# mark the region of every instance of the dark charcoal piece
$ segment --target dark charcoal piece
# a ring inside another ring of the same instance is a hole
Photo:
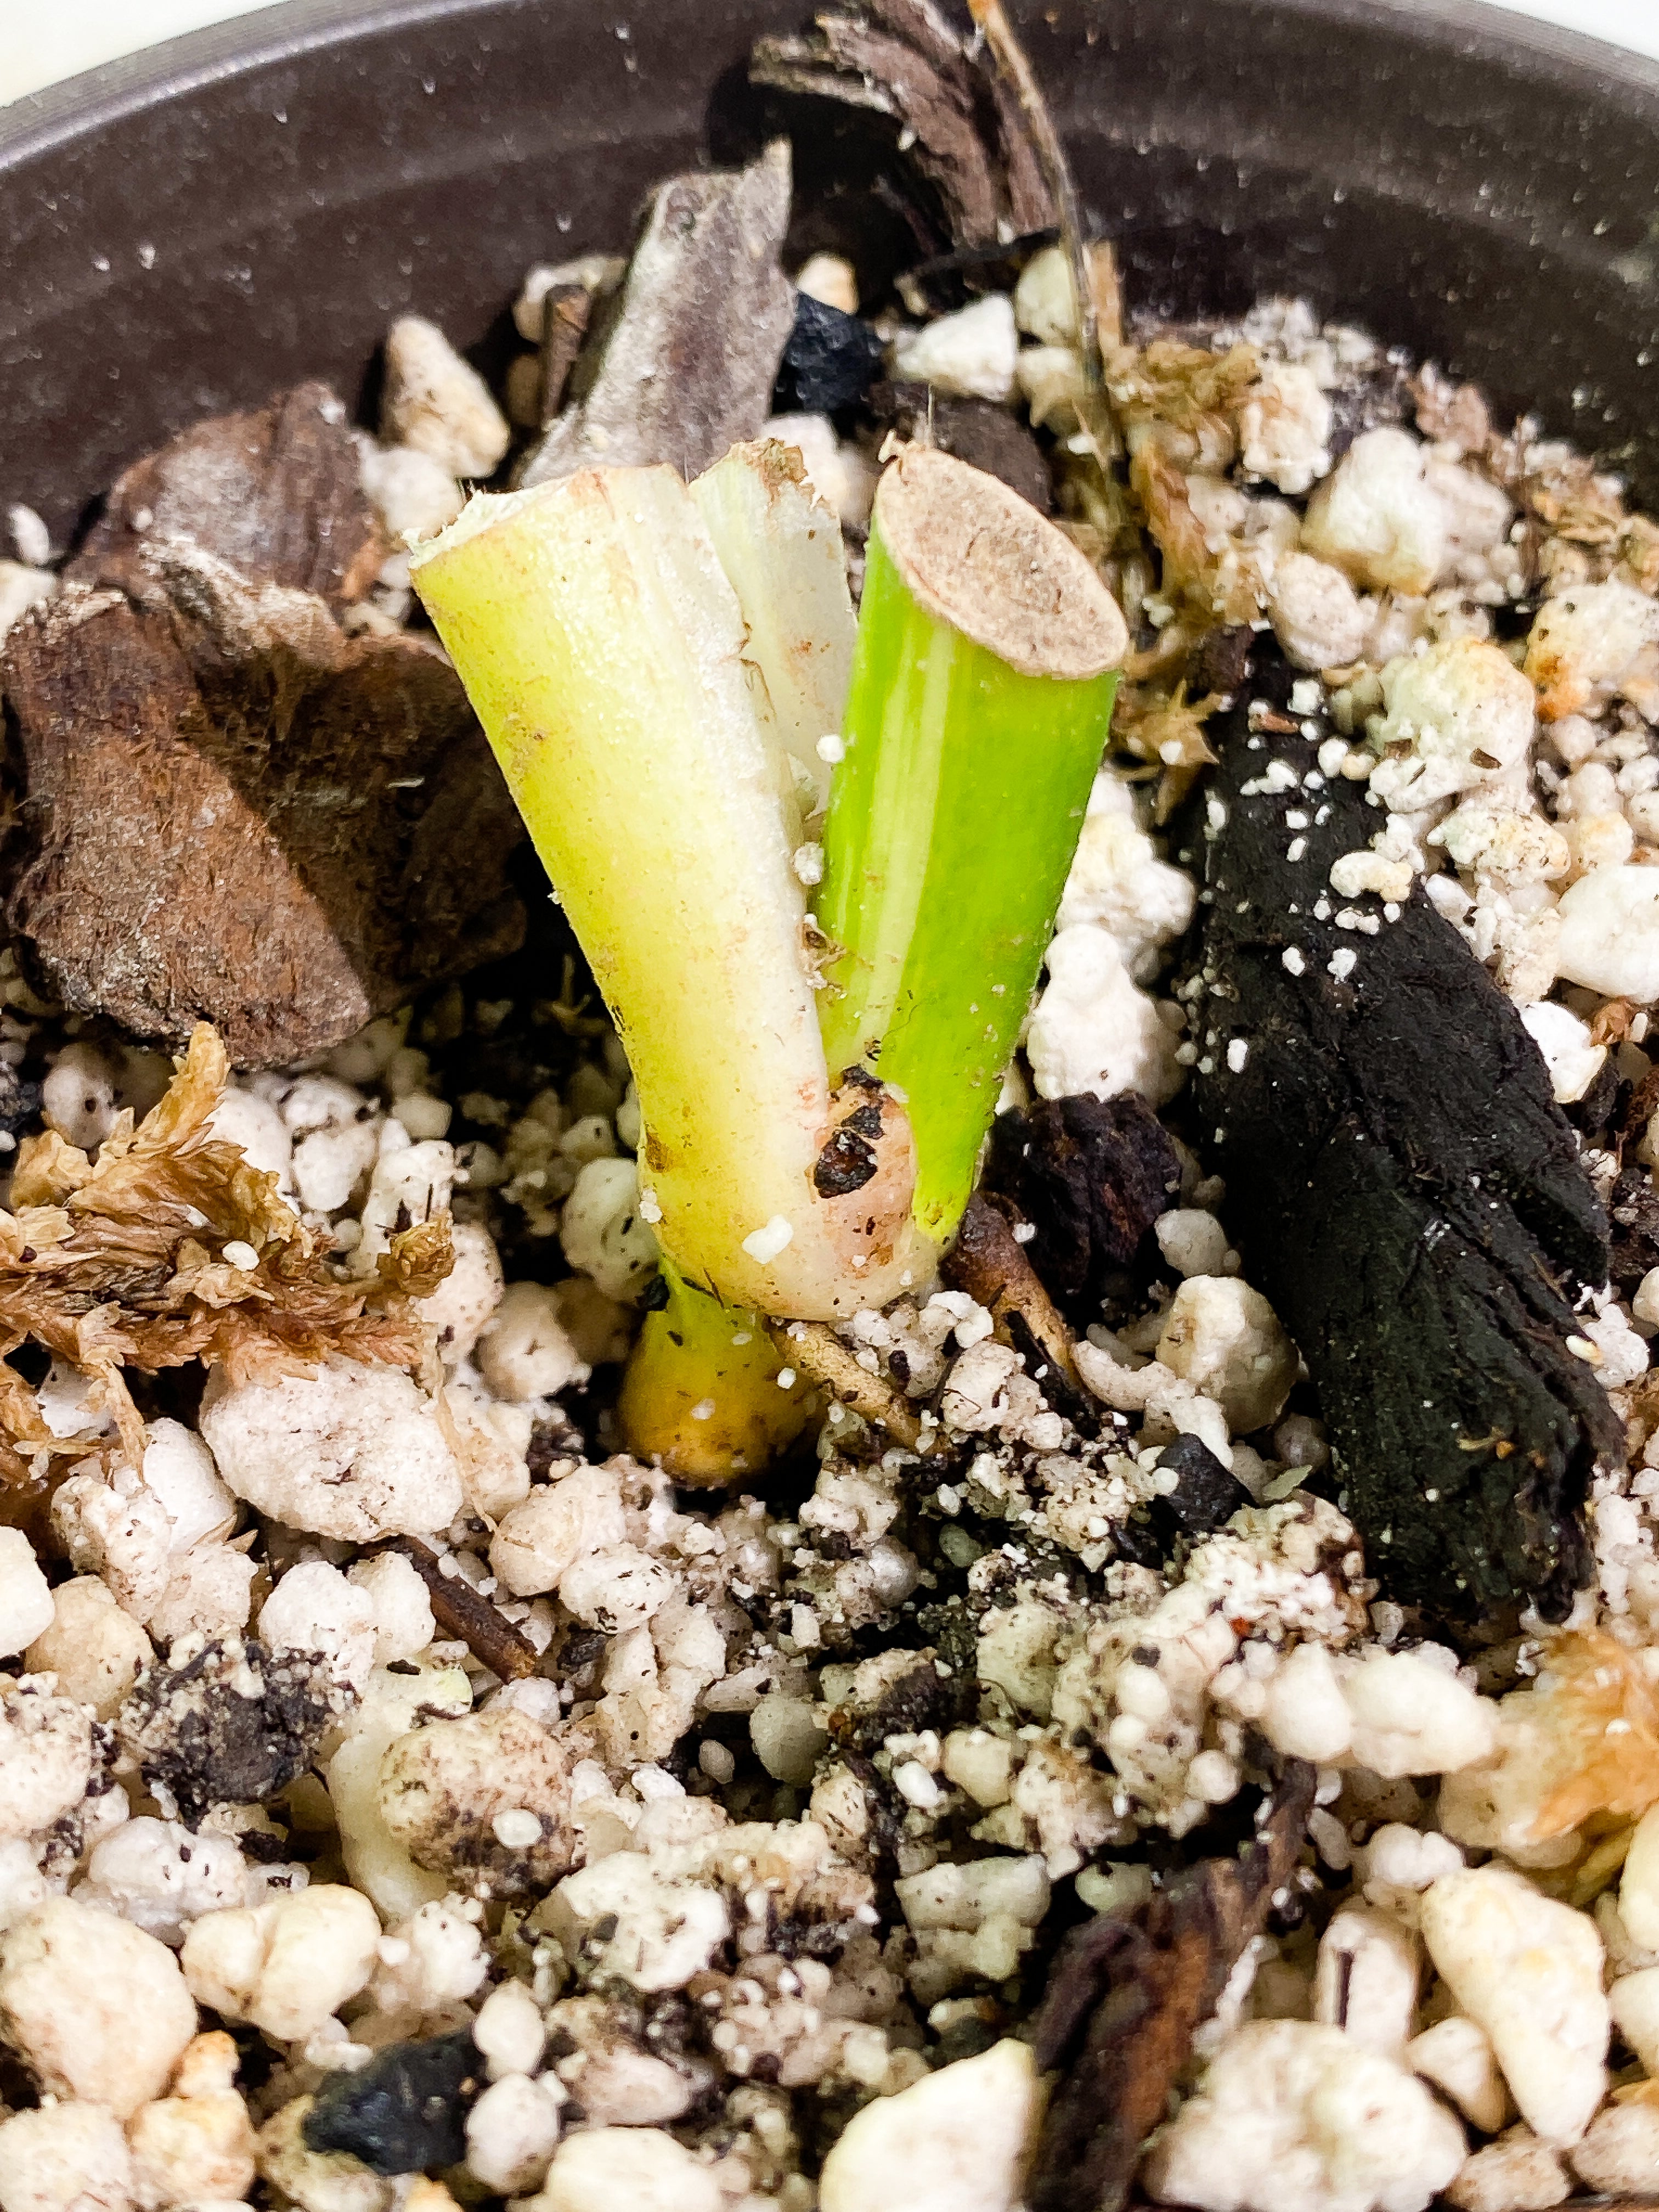
[[[1117,2212],[1125,2204],[1145,2137],[1165,2115],[1171,2090],[1190,2053],[1193,2031],[1212,2009],[1235,1961],[1264,1924],[1273,1894],[1287,1881],[1303,1841],[1315,1796],[1316,1770],[1301,1760],[1288,1760],[1279,1786],[1257,1814],[1256,1838],[1234,1858],[1211,1858],[1179,1872],[1132,1914],[1103,1914],[1071,1932],[1060,1949],[1034,2026],[1038,2069],[1062,2070],[1044,2117],[1025,2197],[1032,2212]]]
[[[0,1062],[0,1131],[15,1139],[40,1110],[42,1094],[40,1083],[24,1079],[14,1067]]]
[[[884,351],[881,339],[868,323],[801,292],[797,295],[793,325],[783,352],[774,402],[775,409],[830,414],[858,405],[878,374]]]
[[[192,1830],[215,1805],[258,1803],[276,1795],[306,1769],[341,1702],[323,1656],[288,1651],[274,1656],[252,1639],[229,1637],[211,1643],[178,1668],[158,1661],[141,1674],[116,1721],[118,1740],[153,1793]]]
[[[1025,1249],[1039,1279],[1063,1307],[1086,1313],[1097,1304],[1110,1274],[1131,1266],[1152,1224],[1176,1201],[1181,1172],[1172,1144],[1148,1105],[1134,1092],[1103,1101],[1086,1096],[1067,1097],[1005,1115],[994,1122],[985,1185],[1011,1199],[1037,1233]]]
[[[1370,896],[1350,903],[1376,931],[1338,927],[1328,874],[1340,855],[1367,845],[1381,820],[1360,787],[1319,777],[1314,742],[1294,734],[1251,734],[1245,702],[1207,726],[1221,757],[1188,820],[1182,857],[1201,864],[1206,886],[1194,1020],[1203,1049],[1194,1105],[1228,1186],[1229,1221],[1251,1279],[1271,1299],[1307,1360],[1372,1571],[1392,1596],[1465,1619],[1530,1596],[1547,1620],[1562,1619],[1592,1566],[1581,1518],[1594,1464],[1620,1461],[1621,1427],[1592,1370],[1565,1348],[1575,1325],[1565,1287],[1607,1279],[1607,1226],[1535,1048],[1515,1010],[1419,888],[1392,923]],[[1278,662],[1255,687],[1283,705],[1289,674]],[[1247,1048],[1242,1070],[1229,1066],[1234,1041]]]
[[[870,387],[870,406],[878,417],[911,441],[931,445],[998,478],[1045,514],[1053,510],[1053,482],[1048,459],[1033,434],[1007,410],[984,400],[942,398],[932,394],[926,384],[884,380]]]
[[[382,2176],[407,2174],[456,2165],[465,2156],[465,2116],[467,2106],[483,2085],[483,2066],[469,2031],[387,2046],[359,2071],[331,2074],[304,2118],[302,2134],[307,2148],[318,2153],[348,2153]]]
[[[1565,1108],[1569,1121],[1579,1133],[1586,1145],[1606,1146],[1620,1105],[1621,1094],[1632,1088],[1620,1079],[1614,1056],[1609,1053],[1583,1097]]]
[[[1648,1271],[1659,1265],[1659,1195],[1645,1172],[1626,1169],[1620,1174],[1613,1188],[1609,1209],[1611,1224],[1610,1279],[1627,1297],[1633,1293]]]
[[[1178,1478],[1176,1490],[1155,1501],[1150,1514],[1155,1526],[1164,1522],[1187,1535],[1201,1535],[1221,1527],[1231,1516],[1253,1502],[1249,1492],[1198,1437],[1183,1434],[1158,1451],[1158,1466],[1160,1470],[1175,1469]]]

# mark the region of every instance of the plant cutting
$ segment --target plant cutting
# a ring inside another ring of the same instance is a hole
[[[885,472],[875,501],[863,605],[854,631],[838,528],[786,447],[740,446],[688,488],[672,469],[592,469],[519,493],[476,495],[456,522],[413,555],[415,584],[456,665],[628,1050],[641,1101],[640,1205],[667,1255],[669,1304],[649,1316],[623,1396],[629,1441],[686,1476],[722,1480],[781,1443],[806,1394],[781,1379],[764,1320],[834,1322],[926,1285],[972,1189],[975,1160],[1025,1016],[1106,735],[1125,625],[1093,568],[1059,530],[999,481],[933,450],[908,448]]]

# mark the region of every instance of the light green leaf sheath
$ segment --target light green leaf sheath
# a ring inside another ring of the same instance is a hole
[[[829,1084],[804,946],[805,898],[793,861],[799,817],[765,684],[745,662],[745,617],[690,492],[671,468],[594,470],[512,495],[476,497],[456,523],[412,556],[416,586],[458,669],[617,1024],[639,1088],[644,1126],[641,1182],[659,1212],[659,1237],[688,1278],[710,1285],[732,1304],[800,1319],[823,1319],[889,1299],[919,1269],[905,1191],[880,1222],[851,1202],[817,1200],[811,1170],[830,1131]]]
[[[936,452],[911,448],[883,478],[872,531],[852,681],[826,829],[818,925],[844,955],[825,970],[840,992],[820,1008],[831,1074],[860,1063],[905,1096],[916,1150],[915,1219],[931,1238],[948,1237],[972,1191],[979,1152],[1028,1011],[1106,738],[1125,629],[1119,610],[1083,556],[1034,508],[998,483]]]

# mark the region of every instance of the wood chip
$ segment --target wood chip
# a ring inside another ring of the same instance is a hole
[[[938,195],[954,243],[967,247],[1045,228],[1055,222],[1053,203],[1015,91],[981,63],[928,0],[866,0],[861,8],[823,10],[804,36],[763,36],[751,51],[750,77],[758,84],[812,99],[824,99],[890,120],[909,161]]]
[[[537,1672],[540,1655],[514,1624],[458,1570],[445,1575],[440,1554],[418,1539],[406,1536],[392,1540],[380,1548],[398,1553],[410,1560],[427,1588],[435,1621],[447,1635],[465,1642],[474,1657],[502,1681],[525,1679]]]
[[[1265,1923],[1274,1896],[1290,1879],[1314,1803],[1316,1771],[1304,1761],[1289,1760],[1277,1789],[1258,1812],[1256,1836],[1235,1858],[1206,1858],[1176,1875],[1133,1911],[1103,1914],[1071,1933],[1061,1945],[1033,2027],[1036,2064],[1060,2075],[1045,2113],[1024,2196],[1031,2212],[1121,2212],[1146,2136],[1166,2115],[1170,2094],[1191,2052],[1193,2032],[1212,2010],[1237,1959]]]
[[[554,286],[545,296],[544,332],[539,358],[541,378],[540,407],[543,427],[550,426],[564,404],[572,371],[578,358],[592,319],[596,295],[585,286],[573,283]]]
[[[658,188],[620,295],[571,380],[575,398],[524,462],[517,481],[526,486],[573,474],[585,467],[671,465],[690,478],[711,465],[734,444],[757,438],[769,416],[781,357],[794,322],[794,295],[780,264],[791,204],[789,150],[781,140],[742,172],[702,172],[670,179]]]

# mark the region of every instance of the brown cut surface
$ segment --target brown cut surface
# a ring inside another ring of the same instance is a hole
[[[1003,481],[934,448],[914,445],[905,448],[882,478],[875,501],[874,523],[911,593],[929,615],[957,629],[1022,673],[1073,681],[1094,677],[1120,665],[1129,646],[1124,617],[1087,558],[1044,516]]]

